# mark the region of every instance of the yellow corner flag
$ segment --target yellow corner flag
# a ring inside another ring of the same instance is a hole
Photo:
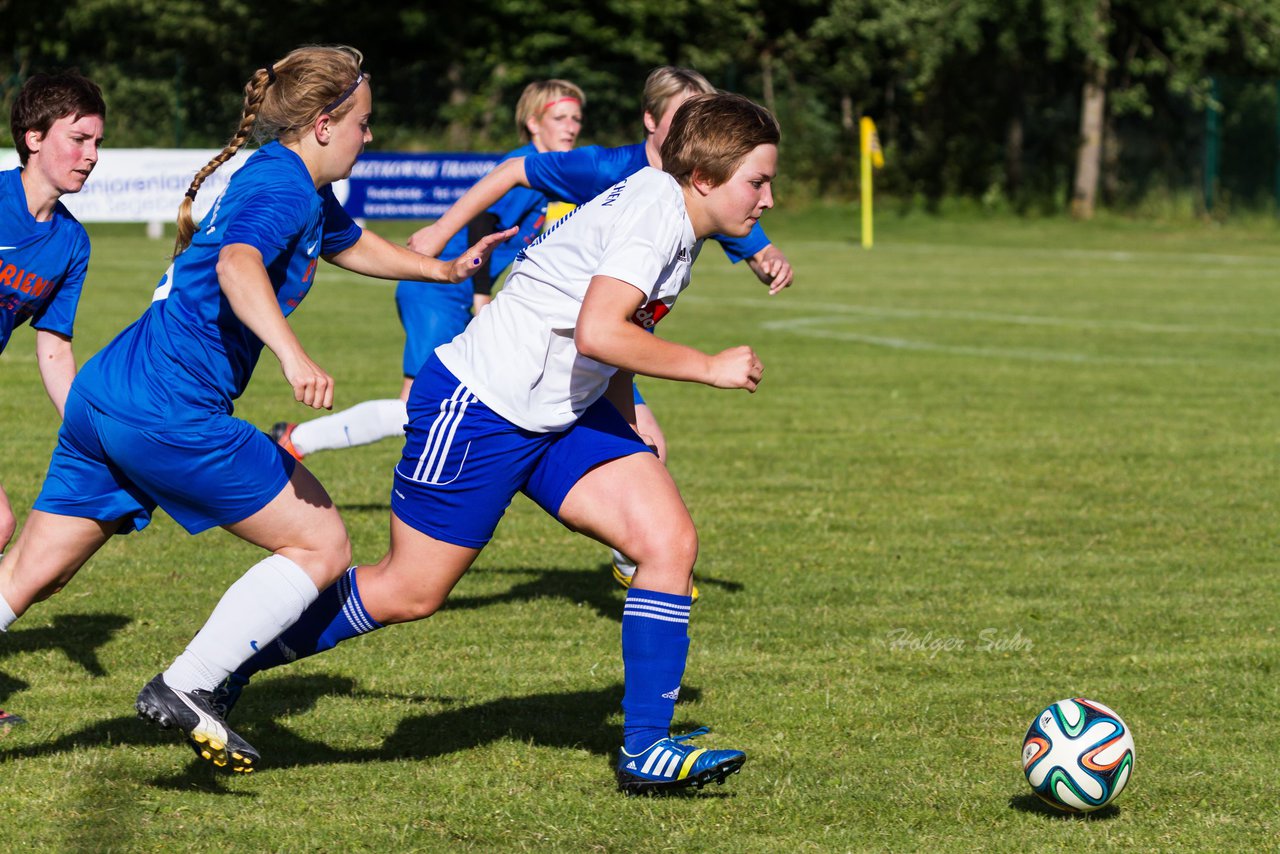
[[[862,247],[871,248],[873,244],[872,184],[872,168],[883,168],[884,158],[873,119],[863,116],[860,121],[861,187],[862,213]]]

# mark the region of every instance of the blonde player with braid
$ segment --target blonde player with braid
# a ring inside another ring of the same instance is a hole
[[[336,202],[329,184],[347,176],[370,136],[371,91],[360,53],[348,47],[305,47],[254,73],[246,85],[240,127],[226,148],[197,174],[180,208],[174,261],[161,279],[149,310],[85,365],[70,389],[58,441],[41,494],[17,542],[0,565],[0,631],[35,603],[57,592],[111,536],[145,528],[158,505],[192,534],[218,526],[271,552],[227,590],[204,626],[169,668],[146,684],[135,703],[140,716],[162,727],[180,729],[203,758],[236,771],[252,771],[259,757],[254,748],[229,729],[210,701],[210,691],[251,654],[291,624],[347,568],[352,550],[341,516],[319,481],[254,426],[232,416],[233,402],[244,390],[264,345],[272,352],[297,400],[318,410],[332,407],[334,380],[307,355],[286,319],[310,289],[319,258],[355,272],[394,280],[461,281],[481,265],[493,245],[509,234],[493,235],[450,264],[415,253],[359,229]],[[261,143],[196,229],[190,207],[204,180],[252,138]]]

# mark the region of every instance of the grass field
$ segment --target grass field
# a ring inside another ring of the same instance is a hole
[[[692,651],[676,726],[712,725],[710,744],[746,749],[750,761],[728,784],[688,798],[626,799],[612,789],[611,756],[620,741],[619,591],[606,576],[604,548],[568,533],[521,498],[444,612],[423,623],[389,629],[256,680],[237,712],[238,727],[264,754],[261,771],[245,779],[210,773],[180,743],[133,718],[135,692],[176,654],[256,551],[221,531],[190,538],[167,518],[104,549],[62,594],[34,609],[0,640],[0,703],[31,720],[0,741],[0,836],[9,850],[484,851],[1075,851],[1260,850],[1274,847],[1280,762],[1276,557],[1280,421],[1280,229],[1268,223],[1222,226],[883,216],[873,252],[857,248],[851,209],[818,207],[765,222],[797,267],[796,287],[774,299],[710,247],[663,335],[710,350],[750,342],[767,366],[757,395],[653,381],[641,384],[670,437],[672,467],[703,535]],[[1023,733],[1041,707],[1068,696],[1092,696],[1121,712],[1136,735],[1136,773],[1117,804],[1086,820],[1059,817],[1036,805],[1018,765]],[[337,377],[340,404],[397,393],[400,338],[390,287],[327,268],[294,323],[313,356]],[[81,306],[77,349],[86,357],[145,308],[169,247],[124,228],[95,229],[91,285]],[[6,426],[3,481],[21,518],[38,490],[57,423],[36,378],[30,332],[22,329],[0,359],[0,422]],[[391,442],[307,460],[341,506],[359,559],[374,560],[385,548],[390,470],[400,448]],[[258,424],[302,417],[268,353],[237,413]]]

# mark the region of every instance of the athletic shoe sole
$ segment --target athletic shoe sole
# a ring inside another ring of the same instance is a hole
[[[305,455],[298,451],[291,441],[292,432],[298,425],[297,423],[285,422],[276,422],[268,432],[269,436],[281,447],[297,460],[302,461]]]

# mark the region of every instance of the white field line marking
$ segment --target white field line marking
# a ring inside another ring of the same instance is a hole
[[[787,301],[785,294],[770,298],[705,298],[700,295],[689,294],[681,297],[684,302],[713,302],[738,306],[803,311],[817,310],[831,314],[885,318],[963,320],[1019,325],[1104,330],[1110,329],[1155,334],[1243,335],[1248,336],[1280,337],[1280,328],[1212,326],[1184,324],[1162,324],[1123,320],[1099,320],[1091,318],[1069,318],[1039,315],[1009,314],[964,310],[932,309],[910,309],[840,303]],[[789,321],[774,321],[763,324],[766,328],[784,328]],[[776,327],[772,323],[784,324]]]
[[[891,243],[877,246],[877,250],[889,254],[909,254],[928,255],[947,254],[1019,256],[1036,258],[1057,259],[1092,260],[1126,263],[1146,263],[1153,261],[1191,263],[1257,265],[1259,269],[1280,269],[1280,256],[1166,252],[1150,251],[1020,247],[1012,246],[912,243]],[[849,248],[850,244],[835,241],[789,240],[787,246],[796,245]]]
[[[1206,360],[1165,357],[1108,357],[1061,351],[1033,350],[1028,349],[947,345],[926,341],[865,335],[841,330],[822,329],[820,325],[840,321],[827,316],[765,322],[761,327],[773,331],[783,331],[811,337],[854,342],[896,349],[983,357],[1010,358],[1023,360],[1080,363],[1108,363],[1154,365],[1180,365],[1203,364]]]
[[[945,353],[968,356],[1018,359],[1032,361],[1145,365],[1178,365],[1241,364],[1238,360],[1168,357],[1104,356],[1074,352],[1033,349],[949,345],[923,340],[868,335],[847,330],[822,328],[849,318],[863,317],[882,318],[971,320],[1029,326],[1045,326],[1081,329],[1110,329],[1152,334],[1230,334],[1280,337],[1280,329],[1264,328],[1218,328],[1179,324],[1156,324],[1118,320],[1114,321],[952,310],[929,310],[901,309],[834,303],[785,303],[785,298],[704,298],[686,295],[683,300],[749,307],[786,308],[796,310],[822,310],[824,314],[762,321],[760,325],[763,329],[831,340],[846,341],[903,350]]]

